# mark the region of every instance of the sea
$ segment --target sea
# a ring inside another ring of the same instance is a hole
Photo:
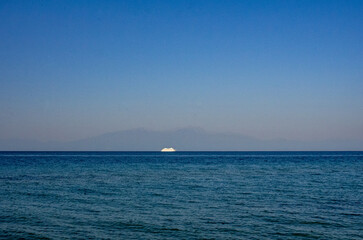
[[[173,152],[169,153],[153,152],[0,152],[0,239],[330,239],[363,239],[363,152]]]

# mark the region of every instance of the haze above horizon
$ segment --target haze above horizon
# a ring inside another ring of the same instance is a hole
[[[151,129],[158,133],[190,126],[204,128],[207,132],[234,133],[239,136],[247,135],[261,140],[288,139],[292,144],[296,141],[303,141],[313,146],[314,142],[323,141],[327,149],[332,149],[338,142],[350,149],[356,149],[363,141],[363,1],[98,1],[0,1],[0,141],[14,140],[13,146],[24,143],[15,139],[35,140],[43,142],[56,141],[72,141],[91,138],[109,132],[139,128]],[[209,146],[215,148],[219,140]],[[259,147],[250,140],[251,147]],[[203,146],[209,147],[207,140]]]

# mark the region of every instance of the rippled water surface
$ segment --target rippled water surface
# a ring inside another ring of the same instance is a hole
[[[363,239],[363,152],[182,152],[170,153],[136,152],[1,152],[0,157],[0,239],[7,239],[219,239]]]

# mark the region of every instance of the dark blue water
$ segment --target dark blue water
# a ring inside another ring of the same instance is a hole
[[[127,152],[122,153],[112,152],[95,153],[89,152],[68,153],[60,152],[1,152],[0,157],[0,238],[5,239],[208,239],[363,239],[363,152],[193,152],[161,153]]]

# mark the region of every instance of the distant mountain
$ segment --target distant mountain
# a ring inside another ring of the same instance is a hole
[[[258,151],[269,150],[273,151],[304,150],[363,150],[363,146],[362,141],[331,141],[309,142],[282,140],[262,140],[240,134],[226,133],[214,133],[208,132],[200,128],[185,128],[176,130],[164,131],[153,131],[139,128],[135,129],[108,133],[75,141],[63,142],[44,142],[24,140],[0,140],[0,150],[23,150],[27,151],[36,150],[53,150],[76,151],[159,151],[165,147],[172,147],[179,151]]]
[[[57,142],[44,142],[36,140],[20,139],[0,139],[0,151],[42,151],[53,150],[57,150],[61,147],[63,143]]]
[[[184,128],[179,130],[167,131],[153,131],[142,129],[138,129],[109,133],[94,137],[80,140],[69,143],[68,147],[71,148],[76,147],[82,150],[92,149],[99,150],[113,150],[128,151],[140,150],[151,151],[160,150],[165,147],[172,147],[177,150],[188,150],[192,151],[211,150],[235,150],[242,149],[246,150],[259,142],[259,140],[241,135],[219,134],[215,134],[207,132],[199,128]]]

